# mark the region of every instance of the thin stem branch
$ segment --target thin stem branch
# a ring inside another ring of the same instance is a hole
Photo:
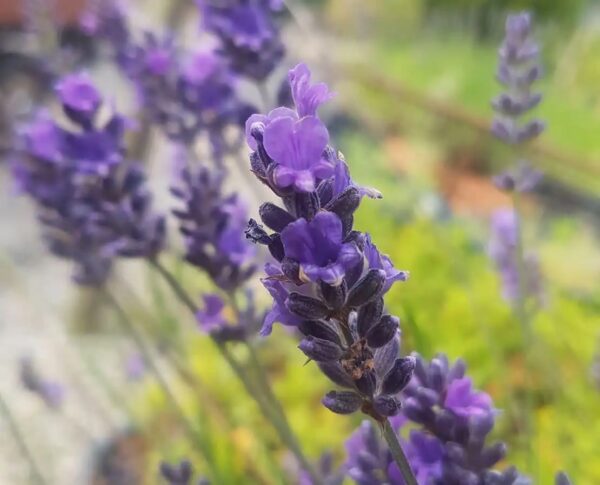
[[[203,458],[215,477],[219,477],[214,465],[211,456],[211,451],[204,441],[203,437],[198,433],[195,427],[188,419],[164,376],[162,374],[154,360],[151,351],[136,327],[130,320],[118,301],[108,290],[103,289],[103,293],[106,299],[114,309],[118,317],[117,321],[130,338],[142,356],[148,368],[155,378],[186,433]]]
[[[386,419],[383,424],[383,433],[393,458],[398,467],[406,485],[418,485],[418,484],[407,458],[401,446],[397,436],[390,423],[389,419]]]
[[[312,479],[315,485],[321,485],[323,482],[303,453],[296,437],[291,429],[281,406],[274,395],[258,359],[254,360],[251,352],[250,357],[254,365],[258,364],[256,375],[260,382],[255,383],[250,374],[236,359],[225,344],[211,337],[223,357],[241,382],[247,392],[256,402],[265,418],[270,422],[284,444],[296,457],[299,462]],[[195,316],[199,308],[179,282],[158,260],[150,260],[151,266],[159,272],[184,306]],[[235,297],[230,295],[236,309]],[[235,310],[239,315],[239,310]]]
[[[31,482],[40,485],[45,485],[47,483],[36,463],[32,453],[27,445],[22,432],[16,420],[12,414],[7,404],[2,396],[0,394],[0,411],[8,424],[11,433],[20,450],[22,455],[28,463],[30,472]]]

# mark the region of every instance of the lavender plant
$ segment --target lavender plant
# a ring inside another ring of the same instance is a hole
[[[401,439],[409,461],[419,484],[472,485],[513,485],[530,483],[529,479],[522,476],[512,466],[501,472],[493,468],[506,456],[506,447],[502,442],[488,443],[488,436],[493,429],[497,413],[489,395],[473,389],[471,379],[465,376],[466,366],[460,358],[451,366],[446,355],[440,354],[428,362],[416,354],[414,376],[402,392],[403,406],[401,413],[392,419],[393,430],[399,435],[408,429],[408,436]],[[348,476],[360,485],[389,483],[393,485],[405,483],[387,449],[383,446],[376,429],[366,420],[347,442],[346,447],[348,455],[346,466]]]
[[[398,358],[399,319],[385,313],[383,297],[393,283],[407,279],[407,273],[396,269],[388,257],[379,253],[369,236],[353,229],[353,215],[363,195],[377,192],[359,187],[351,180],[346,162],[330,147],[328,130],[317,115],[318,107],[332,97],[325,83],[311,85],[309,68],[301,63],[289,72],[289,82],[296,109],[279,107],[265,115],[254,115],[247,120],[247,140],[252,152],[250,159],[253,173],[280,198],[285,209],[269,202],[262,204],[259,210],[262,222],[273,232],[268,232],[254,220],[250,221],[246,234],[249,239],[268,248],[275,261],[266,265],[263,283],[273,298],[273,306],[265,319],[261,333],[269,335],[275,322],[297,328],[304,336],[299,345],[300,350],[311,360],[315,361],[326,376],[346,390],[328,392],[322,403],[334,413],[349,414],[360,410],[380,422],[407,484],[416,482],[387,419],[399,412],[400,406],[396,396],[409,382],[416,361],[412,357]]]
[[[522,157],[524,145],[543,133],[545,124],[537,118],[527,120],[526,115],[541,102],[542,95],[533,89],[535,82],[543,75],[539,60],[539,47],[532,37],[532,21],[529,13],[521,13],[508,16],[506,24],[506,36],[499,50],[498,81],[506,87],[506,91],[495,98],[492,102],[496,115],[492,124],[492,132],[498,139],[515,148],[516,153]],[[520,193],[532,190],[541,178],[541,173],[531,167],[529,163],[520,159],[515,166],[494,178],[496,186],[513,194],[513,211],[498,211],[492,218],[492,239],[490,243],[490,256],[494,261],[501,275],[505,298],[515,305],[522,321],[528,320],[526,304],[531,296],[538,304],[541,299],[541,280],[538,262],[533,252],[525,254],[522,246],[520,204]]]

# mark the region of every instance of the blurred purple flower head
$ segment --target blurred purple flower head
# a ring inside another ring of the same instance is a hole
[[[102,124],[94,120],[94,113],[99,109],[102,97],[86,75],[71,75],[60,81],[57,90],[66,113],[77,126],[75,130],[62,127],[45,112],[39,112],[21,134],[14,159],[13,171],[18,188],[34,200],[44,231],[44,238],[50,251],[57,256],[72,260],[76,266],[74,277],[76,283],[95,286],[103,284],[109,274],[112,259],[118,256],[129,257],[154,257],[162,247],[165,231],[164,219],[151,211],[151,197],[144,184],[145,177],[140,169],[126,160],[124,146],[126,120],[115,112]]]
[[[95,114],[102,103],[102,97],[94,85],[90,77],[85,72],[68,76],[62,79],[56,86],[56,91],[66,111],[70,116],[75,118],[84,122],[91,122]]]
[[[220,51],[234,71],[244,76],[260,81],[264,80],[273,70],[282,58],[285,52],[273,15],[280,7],[280,1],[254,0],[231,0],[224,2],[219,2],[212,0],[196,0],[202,19],[203,28],[215,35],[220,40]]]
[[[539,262],[535,254],[531,253],[524,254],[522,274],[523,282],[519,281],[520,276],[518,264],[517,245],[519,234],[518,219],[514,211],[509,209],[501,209],[492,214],[491,223],[491,234],[488,249],[490,257],[494,262],[502,280],[503,294],[504,298],[513,304],[520,298],[520,291],[524,292],[525,298],[532,298],[537,304],[541,304],[544,297],[543,282]]]
[[[209,334],[213,330],[227,324],[223,314],[225,304],[222,298],[216,294],[204,294],[202,297],[204,303],[204,307],[198,310],[196,314],[196,319],[201,329]]]
[[[445,451],[442,442],[434,436],[415,430],[411,430],[409,436],[409,440],[403,443],[403,447],[418,483],[422,484],[439,483],[443,475],[444,457]],[[403,485],[404,483],[396,462],[391,462],[387,470],[391,484]]]
[[[445,408],[451,411],[456,415],[466,418],[492,412],[492,401],[489,395],[485,393],[472,390],[472,383],[470,378],[465,377],[452,380],[448,386],[444,404]]]
[[[522,121],[522,116],[537,106],[542,99],[541,94],[532,92],[532,84],[541,77],[541,68],[538,61],[539,53],[539,47],[531,37],[531,17],[528,12],[508,16],[506,24],[506,36],[499,50],[499,61],[497,79],[507,88],[506,92],[501,94],[491,102],[497,114],[492,125],[492,133],[501,140],[509,144],[520,144],[528,141],[538,136],[544,129],[545,125],[541,120],[537,119]]]
[[[180,187],[172,187],[172,194],[184,204],[183,209],[177,209],[172,212],[180,220],[180,232],[184,235],[186,246],[186,261],[206,271],[214,282],[225,291],[230,291],[240,287],[255,272],[255,266],[252,261],[256,249],[244,238],[244,230],[247,220],[247,208],[236,194],[227,195],[223,194],[223,172],[209,170],[204,166],[195,171],[187,169],[182,170]]]
[[[534,169],[526,162],[521,162],[515,167],[505,171],[497,176],[493,177],[493,181],[497,188],[509,192],[515,191],[518,192],[529,192],[535,188],[543,177],[542,173]]]

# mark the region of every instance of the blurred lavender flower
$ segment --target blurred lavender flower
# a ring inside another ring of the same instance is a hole
[[[58,124],[45,112],[40,112],[22,132],[13,162],[13,171],[18,188],[34,200],[44,231],[44,238],[51,252],[60,257],[72,260],[76,266],[74,280],[80,284],[96,286],[102,284],[109,275],[112,260],[118,256],[152,258],[161,250],[165,233],[165,220],[151,211],[151,197],[144,184],[145,177],[142,169],[127,161],[123,144],[126,120],[115,112],[103,123],[98,115],[103,99],[86,74],[75,74],[62,79],[56,87],[64,112],[77,129],[69,130]]]
[[[220,42],[220,50],[234,71],[255,81],[262,81],[271,73],[283,57],[285,52],[274,17],[274,13],[282,8],[282,2],[271,0],[228,0],[224,1],[208,0],[195,0],[202,17],[202,27],[216,36]]]
[[[555,485],[573,485],[573,483],[569,478],[566,473],[562,472],[558,472],[556,475],[555,480]]]
[[[501,140],[509,144],[518,144],[529,141],[539,135],[544,129],[544,123],[537,119],[521,123],[521,117],[538,105],[542,98],[541,94],[532,92],[532,84],[541,77],[542,71],[538,61],[539,53],[539,47],[531,37],[531,17],[529,13],[520,13],[515,15],[509,15],[506,24],[506,36],[499,50],[499,63],[497,75],[497,80],[507,88],[507,92],[503,93],[493,100],[492,104],[497,113],[492,126],[492,133]]]
[[[60,408],[64,400],[65,390],[63,385],[55,381],[46,379],[40,375],[32,359],[28,357],[25,357],[20,360],[20,377],[23,387],[40,397],[45,404],[50,408],[55,409]]]
[[[496,412],[488,394],[473,390],[470,379],[465,376],[465,364],[459,360],[451,367],[445,355],[439,355],[427,363],[420,356],[416,357],[415,375],[403,392],[404,402],[402,413],[391,420],[394,429],[398,434],[411,422],[418,427],[409,430],[408,439],[402,443],[418,483],[441,485],[525,485],[531,482],[518,474],[513,467],[500,472],[492,468],[505,456],[505,446],[501,443],[486,445],[487,436],[493,428]],[[346,469],[349,477],[359,484],[382,484],[403,485],[404,482],[396,465],[381,441],[379,434],[371,422],[365,421],[346,443],[347,453]]]
[[[506,36],[499,50],[499,62],[497,76],[498,81],[506,87],[507,91],[499,95],[491,102],[496,114],[491,127],[494,136],[511,146],[525,143],[540,135],[546,126],[540,119],[523,120],[524,116],[538,105],[542,99],[542,95],[532,91],[533,85],[541,76],[542,70],[539,61],[539,48],[531,36],[531,17],[528,12],[508,16],[506,24]],[[541,173],[531,168],[526,161],[522,161],[513,169],[508,170],[494,178],[495,185],[502,190],[523,192],[532,190],[542,177]]]
[[[344,481],[344,476],[345,474],[343,470],[334,468],[333,457],[331,453],[323,453],[317,465],[317,469],[322,485],[342,485]],[[314,485],[314,481],[306,471],[300,470],[297,476],[298,478],[298,485]]]
[[[224,291],[231,292],[241,287],[254,273],[256,268],[252,261],[255,251],[251,244],[244,240],[243,232],[247,219],[247,209],[236,194],[227,195],[223,193],[223,172],[211,170],[200,166],[197,170],[183,169],[181,175],[181,186],[171,188],[172,194],[184,204],[183,209],[177,209],[172,212],[180,220],[180,230],[185,239],[186,249],[186,260],[193,265],[205,270],[214,282]]]
[[[246,125],[247,142],[252,150],[251,163],[254,174],[280,197],[285,209],[267,201],[258,209],[262,222],[273,232],[269,233],[252,219],[246,232],[248,239],[267,246],[276,263],[267,263],[263,283],[273,298],[273,306],[265,319],[261,333],[268,336],[275,322],[297,327],[304,336],[298,347],[309,359],[316,361],[327,377],[346,390],[328,392],[322,403],[333,412],[347,414],[360,410],[380,421],[399,413],[399,403],[395,396],[409,381],[414,365],[413,357],[399,358],[399,319],[384,313],[383,296],[394,281],[406,279],[407,273],[395,270],[388,257],[380,254],[367,235],[353,230],[353,215],[363,195],[380,196],[376,191],[364,190],[352,183],[344,160],[330,147],[327,129],[317,115],[318,106],[332,97],[325,84],[311,85],[309,69],[302,63],[290,71],[288,78],[296,110],[280,107],[265,115],[252,115]]]
[[[490,256],[495,263],[502,280],[504,298],[513,304],[518,301],[520,289],[517,249],[518,237],[518,220],[514,211],[509,209],[497,210],[492,216],[491,227],[491,236],[488,249]],[[522,289],[526,297],[530,297],[538,304],[542,303],[543,297],[542,275],[537,257],[531,253],[524,254],[522,274],[523,280]]]
[[[163,461],[160,465],[160,476],[170,485],[192,485],[193,481],[194,471],[191,464],[188,460],[184,460],[174,466]],[[208,481],[202,478],[195,482],[198,485],[209,485]]]

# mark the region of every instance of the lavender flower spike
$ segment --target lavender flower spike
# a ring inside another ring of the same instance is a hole
[[[298,347],[308,357],[316,362],[327,377],[345,389],[328,392],[321,403],[337,414],[349,414],[360,410],[382,423],[401,410],[396,396],[410,380],[416,361],[411,357],[399,358],[399,319],[384,312],[383,297],[393,282],[405,280],[408,273],[396,270],[388,257],[380,253],[367,235],[353,229],[353,216],[366,192],[352,182],[344,161],[329,144],[327,129],[317,115],[317,107],[331,97],[326,84],[310,85],[310,71],[302,63],[291,70],[288,79],[297,109],[276,108],[267,115],[253,115],[247,122],[248,144],[252,150],[251,163],[254,174],[281,198],[281,206],[268,202],[262,205],[259,211],[262,221],[271,232],[252,220],[246,232],[248,238],[256,243],[266,245],[275,261],[267,264],[263,283],[273,298],[273,306],[264,323],[262,335],[269,334],[275,322],[297,327],[304,336]]]
[[[451,367],[445,355],[439,355],[427,363],[417,355],[415,376],[402,393],[404,404],[401,413],[391,419],[393,430],[398,434],[410,422],[417,427],[409,432],[408,440],[402,440],[407,457],[419,483],[438,485],[496,485],[526,485],[532,483],[511,467],[499,472],[493,467],[503,458],[506,450],[502,443],[487,445],[486,440],[494,425],[496,411],[489,396],[485,393],[473,390],[471,380],[465,376],[465,367],[463,361],[458,361]],[[346,443],[348,457],[345,466],[348,476],[359,484],[377,484],[406,485],[397,466],[386,452],[376,429],[370,422],[364,422]]]

